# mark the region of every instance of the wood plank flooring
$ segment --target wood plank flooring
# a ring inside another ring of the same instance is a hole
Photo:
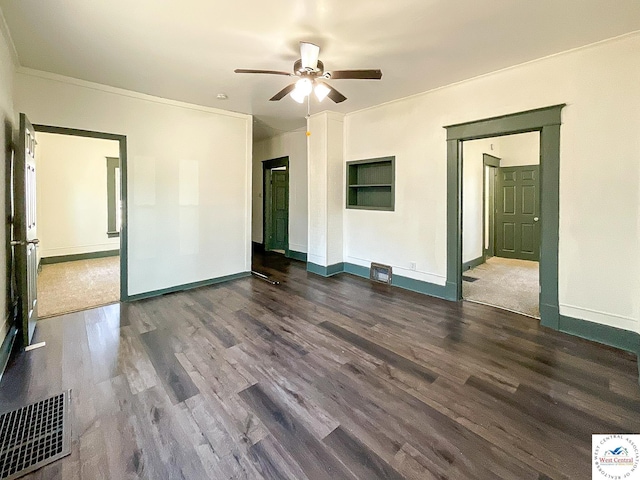
[[[0,411],[5,411],[71,388],[73,407],[73,454],[24,478],[31,479],[397,479],[590,479],[591,433],[640,432],[640,393],[635,356],[540,327],[536,320],[478,304],[448,302],[381,285],[345,274],[326,279],[306,272],[303,264],[266,254],[256,268],[279,279],[278,287],[253,277],[123,305],[114,305],[40,321],[34,341],[47,341],[47,347],[15,356],[0,384]]]

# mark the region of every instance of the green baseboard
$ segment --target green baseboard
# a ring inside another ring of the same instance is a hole
[[[182,291],[212,285],[250,276],[252,272],[242,272],[235,274],[229,275],[210,279],[176,286],[138,294],[132,295],[127,298],[127,301],[134,301]]]
[[[559,320],[559,331],[604,344],[636,354],[640,353],[640,334],[635,332],[588,321],[560,315]]]
[[[559,315],[558,327],[556,330],[592,341],[630,352],[637,355],[638,369],[638,382],[640,385],[640,334],[635,332],[592,322],[562,315]]]
[[[42,257],[40,261],[41,265],[49,264],[53,264],[74,261],[90,259],[102,258],[120,255],[120,250],[108,250],[106,251],[93,252],[78,254],[74,254],[50,257]]]
[[[4,339],[0,348],[0,380],[1,380],[9,360],[17,334],[17,330],[15,326],[11,326],[8,333]]]
[[[303,262],[307,262],[307,253],[295,251],[293,250],[288,250],[286,256],[288,258],[301,261]]]
[[[365,278],[370,278],[370,269],[366,267],[354,264],[348,263],[344,263],[344,273],[348,273]]]
[[[481,256],[464,263],[463,262],[462,270],[465,271],[476,267],[486,262],[486,260],[485,256]]]
[[[307,271],[321,276],[328,277],[340,273],[344,272],[344,263],[340,263],[327,266],[321,266],[307,261]]]
[[[541,320],[541,325],[555,330],[559,330],[560,324],[560,318],[559,309],[557,305],[552,305],[545,303],[540,303],[539,307]]]
[[[393,274],[392,279],[392,285],[408,290],[444,299],[450,299],[448,290],[446,286],[439,285]]]
[[[392,286],[401,288],[419,293],[428,295],[449,300],[453,299],[451,295],[450,290],[447,286],[438,285],[398,275],[394,273],[392,276]],[[370,272],[369,268],[358,265],[348,263],[344,263],[344,272],[365,278],[370,278]]]

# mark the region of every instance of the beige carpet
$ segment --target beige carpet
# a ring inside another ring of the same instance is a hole
[[[539,318],[539,273],[538,262],[496,257],[492,257],[485,263],[473,269],[466,271],[462,275],[478,279],[473,282],[463,281],[463,298],[466,299],[500,307],[527,315]]]
[[[120,295],[120,260],[118,256],[43,265],[37,281],[38,295],[38,318],[43,318],[86,309],[117,302]]]

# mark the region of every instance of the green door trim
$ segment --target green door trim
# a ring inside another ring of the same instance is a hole
[[[559,197],[559,172],[561,111],[566,104],[560,104],[539,109],[464,123],[446,126],[447,134],[447,265],[446,298],[457,301],[462,299],[462,141],[536,131],[540,131],[540,167],[541,173],[540,186],[541,208],[540,285],[540,304],[541,324],[557,330],[559,325],[558,279]]]
[[[265,250],[269,250],[270,245],[267,240],[267,232],[270,231],[271,219],[271,209],[266,207],[271,204],[271,189],[269,187],[271,179],[271,170],[277,168],[286,167],[286,178],[287,186],[289,183],[289,157],[286,156],[276,158],[262,161],[263,177],[263,181],[262,185],[263,189],[263,200],[262,204],[263,218],[263,241],[262,243]],[[287,244],[285,250],[285,254],[288,258],[289,254],[288,230],[289,226],[288,223],[289,219],[287,219]],[[289,208],[289,198],[287,198],[287,208]]]
[[[62,127],[34,124],[33,127],[36,132],[49,133],[82,137],[94,138],[119,141],[120,169],[120,189],[122,200],[122,213],[120,233],[120,301],[125,302],[129,300],[128,291],[128,226],[127,176],[127,140],[125,135],[115,134],[100,132]]]

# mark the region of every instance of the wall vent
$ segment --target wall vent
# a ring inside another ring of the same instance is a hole
[[[370,278],[375,281],[388,284],[390,285],[392,281],[392,268],[391,266],[374,263],[371,263],[370,272]]]

